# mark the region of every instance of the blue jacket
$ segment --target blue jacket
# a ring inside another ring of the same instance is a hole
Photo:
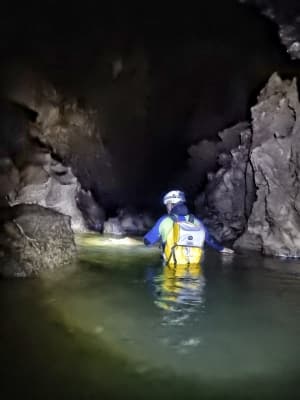
[[[159,218],[153,227],[144,237],[144,242],[147,246],[152,245],[156,243],[161,240],[160,229],[159,229],[161,224],[166,218],[170,216],[167,214]],[[224,247],[217,242],[209,233],[207,229],[198,217],[197,219],[203,226],[205,230],[205,242],[211,247],[218,251],[222,251]],[[172,214],[176,215],[178,221],[186,221],[185,216],[189,214],[187,207],[183,204],[179,204],[172,208]]]

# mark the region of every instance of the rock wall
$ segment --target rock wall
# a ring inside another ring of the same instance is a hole
[[[19,183],[20,178],[18,169],[15,166],[13,162],[8,156],[0,158],[0,207],[8,206],[8,197],[9,193],[13,192]]]
[[[296,80],[283,80],[275,73],[271,77],[266,86],[261,92],[256,105],[251,109],[252,117],[251,128],[241,132],[241,144],[229,153],[220,155],[221,167],[217,173],[209,175],[209,182],[203,193],[196,199],[196,208],[199,215],[203,217],[213,234],[221,241],[237,239],[234,248],[256,250],[268,255],[288,257],[300,257],[300,182],[299,178],[300,164],[300,107]]]
[[[31,141],[28,141],[23,151],[18,153],[12,158],[2,158],[2,171],[0,171],[0,180],[2,188],[1,197],[5,199],[11,207],[20,204],[35,204],[55,210],[63,214],[71,217],[71,225],[74,232],[85,232],[87,227],[81,212],[78,207],[76,200],[81,187],[77,179],[73,174],[71,168],[65,166],[57,160],[55,160],[47,148]]]
[[[111,197],[114,193],[114,180],[109,156],[104,147],[99,128],[98,113],[70,97],[64,98],[53,86],[34,76],[29,74],[20,76],[20,80],[10,91],[10,99],[13,103],[1,103],[1,109],[6,112],[2,122],[1,128],[6,139],[0,155],[0,205],[36,204],[53,209],[71,217],[71,224],[74,232],[84,232],[88,229],[102,230],[105,217],[103,209],[98,205],[89,189],[90,186],[95,186]],[[97,185],[92,184],[96,179]]]
[[[258,99],[258,104],[252,108],[252,124],[253,134],[250,159],[254,172],[257,199],[254,204],[251,214],[249,218],[246,231],[236,243],[236,247],[260,250],[265,254],[288,257],[300,257],[300,183],[299,179],[300,163],[300,108],[296,81],[283,80],[275,73],[270,79],[266,87],[261,93]]]
[[[142,214],[138,213],[134,210],[124,209],[120,209],[117,216],[109,219],[104,223],[104,228],[103,233],[106,234],[121,236],[126,234],[138,236],[143,235],[153,226],[155,222],[151,216],[146,213]]]
[[[279,35],[281,42],[286,48],[288,53],[292,59],[300,59],[300,2],[297,0],[282,1],[274,0],[239,0],[240,2],[256,6],[265,15],[278,25]]]
[[[215,173],[212,172],[208,174],[208,183],[203,193],[196,198],[195,205],[196,212],[203,220],[209,229],[219,241],[231,241],[236,239],[244,230],[253,201],[254,185],[252,168],[248,164],[252,133],[250,129],[241,124],[239,126],[241,130],[238,136],[240,139],[240,145],[233,149],[228,153],[224,152],[219,154],[218,163],[221,168]],[[233,127],[233,132],[237,133],[237,127]]]
[[[91,191],[86,191],[81,188],[77,193],[76,202],[78,207],[81,211],[86,225],[88,229],[95,231],[102,232],[105,219],[106,216],[105,211],[96,201]]]
[[[71,168],[66,166],[54,158],[46,147],[42,147],[39,143],[28,142],[23,152],[18,153],[12,158],[6,157],[0,158],[0,206],[8,206],[6,205],[14,206],[20,204],[37,204],[58,211],[58,212],[71,217],[71,224],[73,231],[77,233],[84,232],[90,229],[101,231],[105,217],[104,210],[97,204],[90,192],[83,190],[78,180],[74,175]]]
[[[88,190],[95,186],[99,188],[100,193],[113,193],[116,188],[116,181],[109,153],[105,148],[100,130],[101,123],[99,113],[93,109],[83,104],[77,99],[70,97],[65,97],[60,93],[49,83],[35,76],[23,74],[10,90],[10,100],[35,113],[36,117],[29,126],[29,135],[43,144],[62,160],[64,164],[70,166],[83,187]],[[100,171],[96,175],[95,171]]]
[[[76,248],[70,223],[70,218],[54,211],[37,205],[20,205],[0,210],[0,276],[5,277],[18,278],[22,278],[40,275],[44,271],[54,270],[74,261],[76,254]]]
[[[200,142],[193,145],[188,148],[188,152],[189,156],[187,169],[183,172],[175,184],[178,184],[190,192],[192,192],[198,189],[200,185],[204,183],[206,179],[207,171],[214,172],[216,171],[218,163],[222,164],[221,160],[224,154],[228,153],[240,144],[240,133],[249,127],[249,122],[241,122],[232,127],[225,129],[218,134],[219,140],[201,140]]]

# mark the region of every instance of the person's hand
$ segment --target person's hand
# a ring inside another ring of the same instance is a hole
[[[235,251],[229,248],[224,247],[220,252],[224,254],[233,254],[234,252]]]

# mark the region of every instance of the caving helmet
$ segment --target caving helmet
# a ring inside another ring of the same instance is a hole
[[[177,190],[172,190],[165,194],[163,198],[163,203],[166,205],[168,203],[174,204],[186,202],[186,200],[184,192]]]

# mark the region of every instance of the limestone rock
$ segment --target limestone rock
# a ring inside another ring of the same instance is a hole
[[[3,198],[7,196],[10,193],[14,191],[19,183],[20,175],[19,177],[19,172],[10,158],[6,157],[4,158],[0,158],[0,197]]]
[[[100,117],[98,112],[90,107],[81,105],[79,101],[75,98],[62,96],[59,91],[53,85],[35,76],[20,76],[20,80],[10,91],[10,96],[11,100],[35,112],[37,116],[35,121],[31,122],[29,129],[30,136],[43,144],[50,150],[52,154],[56,154],[64,164],[71,167],[74,175],[87,189],[98,185],[100,193],[102,191],[106,193],[114,190],[116,183],[112,167],[110,155],[104,145],[100,129],[101,125]],[[101,171],[101,182],[94,172],[96,170]]]
[[[180,180],[181,185],[186,188],[186,186],[190,190],[204,183],[207,175],[207,171],[215,171],[219,161],[223,154],[228,153],[240,144],[240,133],[249,127],[249,122],[240,122],[234,126],[221,131],[218,135],[220,139],[219,141],[206,140],[202,140],[198,143],[193,145],[188,149],[189,157],[187,170],[183,174]]]
[[[134,236],[140,236],[145,234],[154,224],[153,219],[147,214],[139,213],[133,210],[127,209],[119,209],[117,217],[109,218],[104,224],[104,229],[103,233],[107,234],[118,235],[124,235],[126,234]]]
[[[39,150],[32,146],[30,154],[30,161],[25,159],[19,172],[20,179],[18,184],[9,195],[9,202],[11,206],[22,204],[37,204],[41,206],[50,208],[63,214],[71,217],[71,225],[74,232],[87,232],[87,227],[84,218],[77,204],[77,198],[78,194],[81,190],[81,186],[76,178],[73,174],[71,168],[65,166],[61,163],[53,159],[50,153],[43,157],[44,164],[43,165],[41,157],[35,157],[36,151],[39,155]]]
[[[240,236],[234,244],[235,248],[241,248],[260,251],[268,255],[288,257],[300,257],[300,194],[299,170],[300,166],[300,107],[296,81],[283,80],[275,73],[271,77],[265,88],[260,93],[257,104],[251,109],[252,115],[252,129],[247,129],[241,133],[241,145],[227,153],[219,154],[219,163],[221,167],[216,173],[210,173],[208,184],[204,191],[196,200],[196,210],[219,241],[233,240]]]
[[[261,250],[264,254],[288,257],[300,257],[300,183],[299,179],[300,157],[300,113],[296,81],[282,81],[276,73],[270,79],[266,88],[259,98],[258,104],[252,108],[253,128],[253,138],[250,156],[250,161],[253,168],[257,197],[249,218],[246,231],[236,243],[235,247]]]
[[[77,194],[77,204],[82,213],[83,216],[88,228],[94,231],[102,231],[105,218],[105,212],[103,208],[96,202],[91,192],[81,189]]]
[[[27,165],[24,169],[20,171],[20,175],[21,187],[25,187],[28,185],[41,185],[46,183],[49,177],[49,176],[43,167],[31,164]]]
[[[144,235],[154,224],[154,222],[149,215],[135,212],[129,210],[123,209],[119,211],[118,218],[120,222],[122,229],[126,232],[124,233],[137,236]]]
[[[76,254],[76,249],[72,230],[70,224],[70,218],[55,211],[36,205],[20,205],[1,210],[0,217],[0,275],[4,277],[22,277],[22,278],[40,275],[43,271],[54,270],[74,261]]]
[[[251,133],[250,129],[240,131],[240,145],[228,153],[222,153],[219,157],[219,163],[223,166],[215,173],[209,173],[209,181],[203,193],[196,198],[195,204],[196,214],[200,216],[211,233],[221,242],[226,241],[235,240],[244,230],[247,220],[247,215],[252,204],[253,199],[249,194],[254,191],[253,184],[252,168],[248,168],[249,153],[251,140]],[[248,202],[246,201],[247,196]]]
[[[121,225],[120,221],[118,218],[114,217],[115,218],[110,218],[106,221],[104,222],[104,226],[103,233],[105,234],[112,235],[121,236],[125,234],[125,232]]]

